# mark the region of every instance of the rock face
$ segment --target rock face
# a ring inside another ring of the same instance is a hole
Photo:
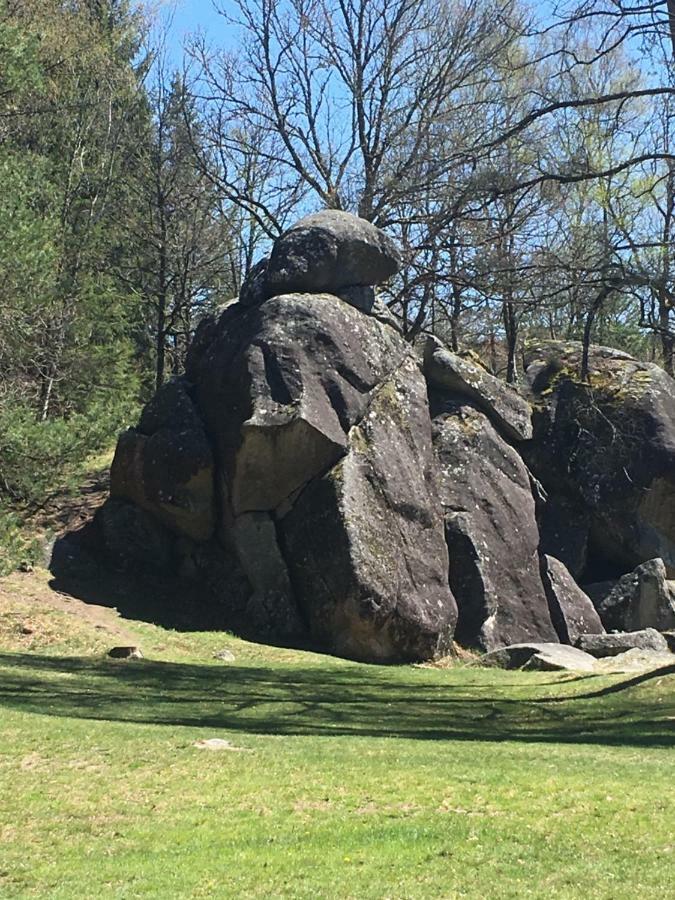
[[[228,303],[217,318],[206,319],[193,340],[183,381],[163,388],[144,413],[137,429],[121,437],[113,467],[113,496],[155,519],[159,527],[188,541],[161,546],[163,567],[175,563],[181,572],[206,583],[243,618],[256,636],[298,642],[306,632],[323,648],[358,659],[388,661],[429,658],[449,649],[458,612],[447,579],[448,563],[441,510],[435,505],[435,470],[426,384],[411,350],[371,287],[398,269],[398,253],[387,237],[370,224],[343,213],[325,212],[301,221],[275,244],[270,260],[262,260],[247,277],[238,302]],[[148,453],[154,434],[186,451],[185,467],[169,466],[165,490],[151,492],[166,457]],[[234,559],[244,578],[223,578],[217,556]],[[209,519],[195,487],[195,476],[209,477]],[[178,517],[171,498],[187,498]],[[235,593],[224,598],[219,583]]]
[[[577,376],[581,351],[580,343],[544,342],[530,348],[526,356],[526,371],[536,406],[534,441],[526,453],[529,465],[549,493],[550,511],[556,519],[556,509],[565,511],[577,526],[576,549],[571,552],[565,530],[548,521],[543,550],[567,563],[574,575],[590,582],[612,574],[619,575],[652,558],[662,557],[670,578],[675,575],[675,391],[672,379],[655,365],[634,360],[628,354],[601,347],[591,348],[589,383],[581,383]],[[563,547],[556,545],[556,533],[562,533]]]
[[[350,431],[347,455],[325,475],[310,484],[281,523],[282,540],[288,551],[292,577],[313,634],[334,652],[352,657],[375,660],[429,658],[449,650],[457,612],[448,588],[447,561],[441,516],[433,504],[434,477],[430,422],[424,381],[413,359],[409,355],[374,392],[367,413]]]
[[[111,472],[111,495],[96,516],[86,541],[90,574],[104,558],[132,577],[146,572],[177,587],[170,602],[213,606],[212,622],[258,639],[315,646],[360,660],[390,662],[431,658],[448,652],[453,641],[488,651],[509,648],[501,657],[511,666],[584,668],[584,653],[551,644],[609,639],[627,649],[615,635],[605,636],[596,610],[576,582],[612,579],[608,588],[593,590],[601,616],[619,627],[675,626],[669,581],[675,562],[675,403],[671,380],[659,370],[604,347],[593,349],[590,384],[580,384],[574,375],[579,346],[543,344],[530,351],[527,369],[532,404],[472,361],[450,352],[437,338],[424,334],[414,347],[403,338],[404,327],[377,295],[376,285],[397,272],[401,259],[390,239],[369,223],[343,212],[325,211],[298,221],[250,271],[238,296],[202,322],[190,346],[185,375],[166,384],[144,410],[137,425],[120,437]],[[73,534],[54,549],[54,560],[72,572],[78,554]],[[641,563],[641,571],[616,585],[620,576]]]
[[[578,637],[583,634],[604,633],[604,628],[600,617],[589,597],[576,583],[563,563],[547,554],[541,557],[541,575],[552,621],[561,642],[568,644],[574,644]]]
[[[606,627],[612,630],[633,631],[651,627],[664,632],[675,627],[675,582],[667,580],[665,565],[661,559],[654,559],[644,563],[614,582],[607,582],[591,586],[592,595],[597,609]]]
[[[495,427],[509,440],[518,441],[526,440],[532,437],[532,411],[530,406],[516,390],[488,373],[479,366],[447,350],[435,336],[425,336],[422,346],[423,370],[430,386],[441,392],[458,395],[472,402],[485,413]]]
[[[576,647],[598,658],[618,655],[632,650],[655,651],[661,653],[668,653],[668,644],[665,638],[656,630],[650,628],[639,631],[623,633],[581,635],[575,643]]]
[[[348,450],[348,431],[364,415],[373,390],[395,370],[409,352],[406,344],[394,330],[329,294],[289,294],[269,299],[263,306],[243,311],[235,306],[225,311],[210,335],[198,334],[187,364],[187,376],[195,386],[195,395],[209,432],[214,441],[227,489],[221,494],[226,521],[245,512],[275,510],[319,474],[331,468]]]
[[[520,456],[497,432],[484,413],[456,395],[454,400],[434,392],[431,396],[434,444],[440,467],[438,497],[444,511],[446,535],[450,558],[450,583],[459,605],[457,641],[487,650],[526,640],[557,641],[540,575],[538,551],[539,539],[535,515],[535,505],[528,472]]]
[[[111,496],[129,501],[149,513],[173,532],[186,535],[196,540],[206,540],[212,535],[215,525],[214,492],[214,459],[202,423],[189,395],[185,381],[176,380],[164,386],[144,410],[137,428],[128,430],[120,438],[111,470]]]

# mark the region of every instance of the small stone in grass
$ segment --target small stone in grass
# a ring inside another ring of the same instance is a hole
[[[243,751],[245,748],[237,747],[231,744],[228,740],[220,738],[212,738],[208,739],[204,739],[194,742],[193,746],[199,749],[216,750]]]
[[[24,625],[21,629],[21,634],[26,635],[30,635],[34,634],[34,628],[29,625]]]
[[[120,646],[111,648],[108,652],[109,657],[121,659],[143,659],[143,655],[139,647],[133,646]]]

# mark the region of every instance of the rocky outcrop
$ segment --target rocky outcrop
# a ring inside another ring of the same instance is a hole
[[[534,440],[526,452],[528,463],[549,493],[550,513],[567,509],[578,531],[576,545],[584,547],[584,572],[567,560],[579,552],[571,552],[564,523],[559,529],[549,520],[544,551],[568,563],[574,575],[591,582],[604,574],[622,574],[649,559],[661,557],[671,578],[675,572],[675,392],[672,379],[655,365],[636,361],[627,354],[602,347],[591,348],[589,382],[583,383],[578,379],[581,345],[574,342],[543,342],[528,349],[525,368],[536,408]],[[556,532],[561,533],[564,547],[556,546]]]
[[[589,586],[589,591],[602,620],[608,629],[623,631],[634,631],[650,627],[662,631],[666,631],[675,627],[675,582],[667,579],[665,565],[661,559],[653,559],[642,564],[616,581],[605,582]]]
[[[97,515],[88,539],[89,571],[97,569],[96,546],[116,568],[171,581],[175,603],[214,604],[213,623],[259,639],[314,646],[361,660],[387,662],[432,658],[450,651],[452,641],[491,652],[508,646],[507,663],[548,668],[581,665],[582,655],[550,643],[587,641],[604,629],[590,601],[574,580],[614,579],[597,608],[620,627],[673,626],[666,571],[674,562],[675,433],[672,383],[663,373],[624,354],[595,348],[588,385],[575,378],[579,346],[543,344],[530,351],[527,369],[532,403],[471,360],[450,352],[437,338],[425,334],[412,345],[402,336],[405,328],[378,296],[377,284],[398,271],[399,254],[389,238],[371,224],[340,211],[324,211],[297,222],[250,271],[238,296],[202,322],[191,344],[185,375],[166,384],[144,410],[137,425],[120,436],[111,474],[111,496]],[[667,568],[633,581],[615,589],[618,576],[658,554]],[[53,557],[70,571],[76,542],[72,535]]]
[[[544,554],[541,559],[541,575],[552,621],[561,642],[572,645],[583,634],[601,633],[605,631],[600,617],[589,597],[576,583],[563,563],[552,557]]]
[[[315,645],[363,660],[386,661],[429,658],[450,648],[457,612],[447,578],[448,562],[442,515],[435,502],[435,473],[426,383],[396,323],[376,295],[372,286],[398,269],[398,253],[387,237],[371,225],[344,213],[325,212],[301,221],[275,243],[271,256],[254,267],[235,302],[201,324],[192,344],[183,381],[163,389],[143,414],[138,427],[120,439],[113,467],[114,496],[127,504],[116,516],[147,513],[157,520],[158,533],[181,536],[165,546],[156,540],[162,567],[202,583],[258,638],[301,641],[308,632]],[[150,455],[146,446],[156,433],[187,451],[185,471],[173,464],[172,492],[150,493],[166,456]],[[209,473],[211,519],[177,519],[171,500],[178,495],[194,516],[206,506],[197,504],[193,471]],[[105,544],[120,530],[105,528],[111,512],[104,510],[99,518]],[[224,560],[234,560],[235,578],[223,573]]]
[[[438,499],[443,509],[450,560],[449,580],[460,609],[456,635],[458,642],[488,650],[526,640],[557,641],[540,575],[538,551],[539,537],[529,474],[520,456],[499,434],[483,412],[456,394],[453,399],[434,390],[431,395],[434,445],[439,464]]]

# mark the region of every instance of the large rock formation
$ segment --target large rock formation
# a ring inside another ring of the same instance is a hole
[[[361,659],[380,661],[428,658],[448,651],[458,613],[447,579],[448,561],[441,512],[435,502],[435,469],[426,386],[414,354],[376,298],[372,285],[397,271],[398,253],[389,239],[370,224],[343,213],[326,212],[301,221],[275,244],[271,257],[256,267],[242,290],[241,299],[201,325],[190,349],[185,378],[164,387],[143,414],[138,427],[121,436],[113,466],[113,497],[127,501],[124,514],[149,514],[183,541],[170,551],[180,570],[208,583],[218,593],[212,561],[220,549],[244,577],[234,582],[241,589],[228,600],[258,636],[295,640],[307,629],[312,640],[327,650]],[[152,452],[155,433],[162,436],[162,453]],[[99,518],[102,526],[110,516],[104,509]]]
[[[449,648],[456,617],[455,607],[448,590],[447,553],[443,539],[442,518],[434,503],[435,477],[431,445],[431,430],[424,381],[413,359],[408,356],[374,392],[365,416],[349,431],[349,448],[343,459],[327,473],[310,484],[280,523],[283,544],[287,549],[292,578],[313,635],[336,653],[363,659],[379,660],[436,656]]]
[[[489,651],[524,642],[534,648],[560,641],[570,644],[603,628],[595,609],[576,581],[616,578],[649,558],[661,556],[667,568],[674,566],[675,412],[672,382],[662,371],[602,347],[593,350],[590,385],[575,377],[579,346],[544,344],[530,351],[527,372],[532,403],[471,361],[450,352],[437,338],[423,334],[412,347],[403,337],[402,326],[377,295],[376,285],[396,272],[400,257],[389,238],[370,224],[343,212],[325,211],[300,221],[276,242],[270,255],[251,269],[238,298],[202,322],[191,345],[185,376],[166,384],[144,410],[138,424],[120,437],[111,473],[111,496],[97,516],[86,546],[102,548],[109,563],[171,581],[218,610],[217,622],[260,639],[312,644],[338,654],[378,662],[427,659],[449,651],[452,640]],[[75,544],[71,536],[54,558],[71,566]],[[661,603],[658,622],[668,626],[670,605]],[[644,621],[624,616],[631,628]]]

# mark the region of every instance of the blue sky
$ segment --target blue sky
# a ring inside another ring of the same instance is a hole
[[[170,49],[175,58],[180,59],[182,45],[186,37],[191,33],[201,31],[205,33],[209,41],[221,46],[227,43],[229,29],[225,21],[214,9],[212,0],[177,0],[175,11],[173,15],[169,44]],[[232,7],[231,3],[219,4]],[[169,10],[164,15],[170,15]]]

